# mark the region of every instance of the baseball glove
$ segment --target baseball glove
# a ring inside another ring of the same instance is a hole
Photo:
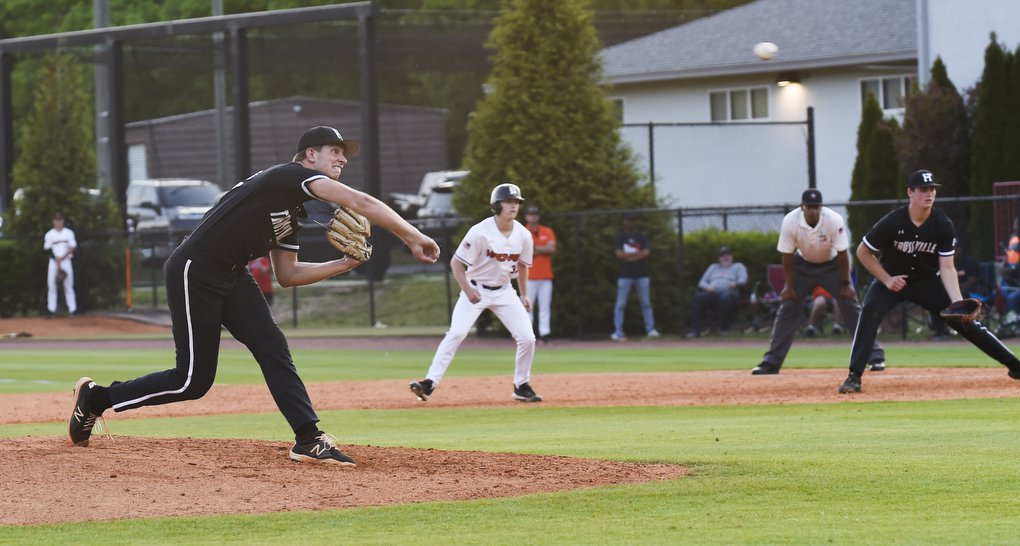
[[[62,269],[58,269],[57,273],[56,274],[56,283],[58,284],[62,284],[65,280],[67,276],[67,272]]]
[[[371,234],[371,225],[368,219],[346,207],[341,206],[334,211],[333,216],[326,228],[326,239],[333,247],[350,257],[362,262],[368,261],[372,253],[372,245],[366,240]]]
[[[982,306],[982,301],[972,298],[967,298],[952,303],[940,312],[940,316],[944,319],[958,321],[962,323],[968,323],[974,321],[980,313]]]

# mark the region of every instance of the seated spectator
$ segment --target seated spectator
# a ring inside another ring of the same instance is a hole
[[[810,337],[824,334],[824,328],[825,314],[831,311],[833,315],[832,335],[841,335],[843,330],[841,325],[842,319],[839,307],[835,304],[835,300],[830,293],[820,286],[816,286],[813,290],[811,297],[811,306],[808,326],[805,332],[805,336]]]
[[[748,277],[746,268],[741,262],[735,262],[732,253],[728,247],[722,246],[718,254],[718,262],[709,266],[698,283],[699,290],[694,297],[691,322],[691,329],[686,337],[691,338],[700,337],[703,327],[703,318],[706,309],[717,309],[719,313],[719,335],[728,335],[739,301],[741,287],[746,285]]]

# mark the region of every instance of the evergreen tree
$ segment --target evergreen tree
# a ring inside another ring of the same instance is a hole
[[[611,327],[612,301],[604,295],[613,294],[617,264],[611,259],[613,235],[620,229],[619,217],[573,217],[557,221],[555,213],[656,206],[650,186],[643,182],[629,149],[621,141],[618,122],[600,84],[601,67],[597,57],[600,46],[583,0],[506,0],[487,45],[495,51],[492,71],[487,81],[488,91],[468,125],[468,141],[464,167],[471,171],[455,193],[455,205],[461,215],[476,221],[489,215],[489,192],[499,183],[512,182],[520,186],[528,205],[540,205],[561,241],[573,241],[569,233],[582,234],[578,241],[584,248],[564,246],[553,261],[557,279],[584,279],[570,288],[572,297],[556,298],[553,315],[585,322],[584,331],[607,331]],[[641,224],[650,237],[660,234],[665,239],[667,218],[648,217]],[[666,265],[669,243],[659,245],[655,261]],[[574,326],[554,317],[554,328]],[[665,281],[657,295],[669,300]]]
[[[1014,180],[1020,173],[1011,173],[1008,167],[1010,155],[1016,155],[1016,143],[1008,140],[1007,129],[1011,109],[1015,109],[1015,99],[1009,88],[1009,70],[1012,56],[1003,49],[993,33],[985,54],[985,65],[976,93],[976,107],[974,118],[971,165],[970,194],[974,196],[987,196],[992,194],[992,186],[995,181]],[[987,213],[987,204],[975,203],[972,207],[969,232],[972,252],[978,255],[984,255],[994,251],[993,215]]]
[[[1006,94],[1013,99],[1011,106],[1005,113],[1006,134],[1002,146],[1006,162],[1006,175],[1009,180],[1020,180],[1020,153],[1016,153],[1020,148],[1020,110],[1017,106],[1016,99],[1020,93],[1020,47],[1019,45],[1010,57],[1008,86]]]
[[[940,57],[932,65],[930,81],[924,90],[914,90],[907,98],[903,130],[897,143],[904,172],[900,173],[900,178],[905,179],[910,173],[922,168],[932,171],[941,185],[939,196],[969,196],[970,164],[970,148],[969,117],[962,97],[948,77],[946,68]],[[961,232],[969,224],[969,210],[953,210],[952,218]]]
[[[80,250],[75,253],[76,284],[87,289],[79,291],[79,305],[83,308],[114,303],[118,298],[121,276],[119,272],[121,247],[114,248],[122,217],[111,193],[107,190],[94,196],[89,190],[96,187],[96,169],[90,76],[81,64],[66,55],[50,54],[43,58],[45,69],[33,96],[32,109],[18,136],[19,153],[14,165],[13,174],[16,205],[6,211],[5,231],[23,248],[39,250],[24,254],[31,257],[31,263],[23,265],[33,271],[33,278],[44,284],[47,258],[42,251],[43,234],[50,229],[53,211],[61,210],[67,219],[66,225],[75,231]],[[25,290],[26,303],[21,309],[41,308],[42,291]]]
[[[850,201],[864,201],[878,198],[870,193],[870,185],[867,176],[867,152],[872,138],[882,119],[882,111],[874,94],[869,94],[865,101],[862,113],[862,120],[858,127],[856,148],[857,152],[851,178],[851,194]],[[851,243],[856,243],[868,230],[877,218],[875,213],[870,212],[866,207],[853,207],[848,210],[847,224],[851,234],[856,240]]]

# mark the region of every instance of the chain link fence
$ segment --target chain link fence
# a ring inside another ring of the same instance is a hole
[[[749,277],[738,313],[739,328],[747,333],[767,333],[774,308],[765,303],[774,287],[768,281],[768,267],[782,262],[775,248],[782,217],[797,206],[796,202],[770,206],[587,211],[565,213],[545,212],[542,221],[557,233],[558,247],[554,260],[553,336],[592,338],[608,336],[612,328],[617,263],[613,251],[613,237],[621,228],[623,213],[634,212],[651,241],[651,291],[656,327],[664,333],[682,335],[688,329],[692,297],[701,274],[716,259],[719,246],[730,246],[736,259],[747,266]],[[311,286],[285,289],[275,285],[273,307],[278,323],[291,329],[376,326],[445,328],[460,291],[449,270],[449,261],[468,224],[457,218],[426,219],[429,234],[441,245],[442,257],[438,264],[419,264],[401,243],[381,229],[376,230],[373,260],[351,272]],[[112,246],[123,245],[122,264],[117,270],[120,299],[112,308],[165,312],[166,306],[162,261],[183,234],[168,233],[163,237],[134,235],[116,240]],[[975,215],[1004,216],[1016,207],[1015,196],[964,198],[940,198],[936,206],[954,219],[960,239],[959,253],[972,255],[981,265],[982,281],[987,289],[998,287],[1006,237],[986,237],[982,246],[970,245],[969,219]],[[886,334],[929,335],[929,320],[921,310],[905,308],[903,313],[893,313],[883,329]],[[309,224],[301,231],[302,261],[318,261],[337,256],[325,242],[321,226]],[[903,204],[903,200],[827,204],[851,219],[876,218]],[[14,290],[37,292],[37,310],[42,314],[45,290],[45,260],[39,239],[39,273]],[[626,329],[636,335],[644,331],[637,299],[632,297],[626,311]],[[89,282],[115,282],[81,272],[76,281],[78,297],[88,302]],[[871,281],[861,267],[854,268],[859,292]],[[851,250],[855,249],[863,234],[850,232]],[[75,268],[86,267],[87,261],[76,256]],[[479,326],[484,330],[490,324],[483,317]],[[1007,311],[999,300],[998,309],[1004,317]],[[84,250],[94,243],[80,239]],[[501,330],[495,320],[492,331]],[[994,296],[989,303],[996,308]]]

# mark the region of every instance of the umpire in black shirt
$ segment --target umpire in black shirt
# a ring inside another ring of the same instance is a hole
[[[166,286],[176,352],[176,367],[102,388],[85,376],[75,387],[75,403],[69,423],[69,435],[74,445],[87,446],[96,419],[107,409],[123,410],[201,398],[213,386],[222,326],[249,349],[260,366],[274,400],[295,433],[296,441],[288,456],[298,462],[320,462],[353,466],[355,462],[335,446],[335,438],[320,431],[308,393],[294,366],[285,337],[274,320],[266,300],[245,265],[253,259],[269,253],[277,280],[284,287],[312,284],[356,267],[362,262],[346,257],[321,263],[299,262],[297,234],[305,200],[314,199],[345,205],[401,238],[420,262],[436,263],[440,247],[376,198],[338,182],[343,169],[361,147],[357,142],[344,139],[335,128],[322,126],[310,128],[300,138],[292,162],[270,167],[233,186],[211,209],[189,237],[170,255],[165,266]]]
[[[963,299],[954,262],[956,240],[954,224],[946,215],[933,207],[938,185],[930,171],[920,169],[909,176],[907,193],[909,204],[891,212],[878,221],[864,237],[856,252],[859,261],[875,278],[865,296],[856,335],[853,340],[848,377],[838,390],[842,393],[861,392],[861,379],[881,322],[889,311],[902,301],[911,301],[934,313],[938,313],[953,302]],[[988,355],[1008,368],[1010,378],[1020,379],[1020,360],[978,321],[967,323],[947,320],[947,324]]]

